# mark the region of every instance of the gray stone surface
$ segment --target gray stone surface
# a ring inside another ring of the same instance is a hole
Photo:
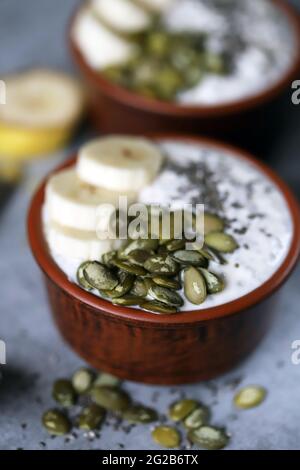
[[[123,446],[127,449],[157,449],[150,437],[150,426],[137,427],[127,433],[123,430],[113,431],[111,423],[103,426],[100,437],[91,441],[79,431],[76,437],[51,439],[41,427],[40,416],[45,409],[54,405],[50,397],[51,381],[60,376],[67,376],[82,363],[63,343],[51,321],[39,271],[29,251],[26,239],[25,219],[29,201],[35,186],[42,176],[68,153],[67,150],[49,159],[32,165],[26,169],[26,178],[0,215],[0,337],[7,343],[7,365],[2,367],[3,377],[0,387],[0,449],[117,449]],[[214,424],[227,426],[233,437],[229,449],[300,449],[300,410],[299,403],[300,381],[300,367],[291,364],[291,342],[300,338],[299,315],[300,296],[298,268],[284,288],[277,304],[275,321],[266,339],[251,357],[229,374],[211,382],[182,387],[152,387],[131,383],[124,384],[136,399],[150,405],[155,401],[158,409],[163,413],[169,404],[183,392],[212,406]],[[45,0],[0,0],[0,74],[37,63],[71,69],[64,41],[65,24],[77,0]],[[299,147],[299,117],[300,109],[287,102],[288,116],[274,144],[264,156],[300,196]],[[241,385],[256,383],[266,386],[269,392],[266,402],[257,409],[237,413],[232,404],[234,380],[240,381]]]

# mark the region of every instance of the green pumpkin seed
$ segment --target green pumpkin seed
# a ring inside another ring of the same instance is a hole
[[[122,418],[131,423],[139,423],[143,424],[150,423],[157,420],[157,415],[156,411],[150,408],[145,407],[141,405],[132,405],[122,414]]]
[[[162,447],[167,448],[177,448],[180,444],[181,438],[179,433],[175,428],[168,426],[157,426],[152,432],[152,437],[155,442]]]
[[[176,292],[170,289],[153,284],[150,288],[148,294],[153,298],[158,301],[170,306],[179,307],[183,306],[184,302],[180,295]]]
[[[167,250],[170,252],[178,251],[179,250],[183,249],[185,246],[186,241],[183,239],[179,240],[173,240],[167,243],[166,246]]]
[[[201,268],[200,269],[200,270],[205,280],[207,286],[207,290],[209,294],[213,294],[221,292],[224,288],[224,281],[217,275],[205,269]]]
[[[138,306],[142,304],[146,300],[142,297],[135,296],[129,295],[125,295],[127,296],[112,299],[112,303],[115,305],[124,306]]]
[[[177,313],[177,308],[175,307],[170,306],[158,301],[149,301],[145,302],[144,300],[144,303],[140,304],[141,307],[146,310],[152,312],[160,314],[173,314]]]
[[[146,285],[144,280],[140,278],[136,278],[133,285],[132,290],[131,288],[130,295],[133,296],[142,297],[146,297],[148,293],[148,289]]]
[[[163,276],[154,276],[152,279],[154,283],[160,286],[165,287],[170,289],[179,290],[181,289],[181,285],[179,281],[179,280]]]
[[[87,431],[91,431],[99,428],[104,419],[105,415],[105,410],[101,407],[96,404],[93,403],[82,410],[80,415],[78,419],[78,426],[79,428]]]
[[[188,267],[184,272],[184,292],[187,299],[193,304],[198,305],[204,302],[207,296],[207,289],[205,280],[201,273],[197,269],[193,267]]]
[[[106,298],[118,298],[123,296],[128,293],[131,289],[133,285],[135,277],[133,275],[123,271],[120,271],[118,275],[119,279],[119,284],[112,290],[101,290],[100,293]]]
[[[176,422],[178,421],[182,421],[183,420],[193,412],[199,405],[199,404],[196,400],[190,399],[182,399],[172,404],[169,409],[169,415],[172,420]]]
[[[160,99],[168,101],[174,100],[177,94],[183,86],[183,80],[181,74],[177,71],[175,67],[166,64],[160,67],[159,73],[155,77],[155,81],[154,86],[157,94]]]
[[[179,263],[183,265],[188,265],[206,267],[208,266],[208,261],[200,252],[191,250],[181,250],[177,251],[171,255],[174,260]]]
[[[208,71],[214,74],[217,74],[222,75],[226,73],[226,64],[223,57],[219,54],[214,54],[208,51],[205,55],[205,65]]]
[[[79,394],[83,394],[87,392],[91,387],[94,381],[95,377],[95,376],[94,372],[89,369],[85,368],[81,368],[75,372],[72,377],[72,384],[75,391]]]
[[[147,260],[144,265],[145,269],[151,273],[156,274],[171,276],[172,276],[176,275],[179,270],[179,265],[169,256],[165,257],[158,255],[154,255]]]
[[[199,406],[193,411],[192,411],[190,415],[189,415],[185,418],[184,423],[185,428],[190,430],[197,429],[202,426],[206,424],[209,420],[210,416],[210,413],[208,408],[203,406]]]
[[[54,400],[60,404],[65,407],[68,407],[74,405],[76,401],[76,393],[74,389],[71,381],[66,379],[59,379],[54,382],[52,392],[52,396]]]
[[[43,413],[42,421],[43,425],[51,435],[61,436],[69,433],[71,429],[71,424],[68,418],[63,413],[58,410],[50,410]]]
[[[226,434],[225,430],[218,428],[210,426],[203,426],[199,428],[192,430],[188,433],[188,437],[191,442],[202,448],[210,450],[216,450],[224,448],[228,444],[229,440],[229,436]]]
[[[238,245],[234,238],[230,235],[222,232],[209,232],[205,237],[205,243],[210,247],[222,253],[231,253],[235,251],[238,247]]]
[[[110,252],[103,254],[102,259],[102,263],[109,268],[112,268],[113,266],[113,264],[111,262],[113,259],[117,257],[117,251],[110,251]]]
[[[121,380],[117,377],[111,374],[107,373],[101,372],[97,377],[94,382],[94,386],[97,387],[104,386],[117,387],[121,384]]]
[[[250,386],[243,388],[235,395],[234,399],[234,403],[236,407],[243,409],[249,409],[258,406],[263,402],[266,397],[267,392],[265,388],[258,386]]]
[[[151,252],[156,250],[158,246],[158,240],[148,238],[146,239],[137,239],[130,242],[129,243],[126,247],[119,250],[118,253],[118,257],[123,260],[127,260],[130,253],[136,250],[142,250]]]
[[[107,410],[110,410],[116,412],[121,412],[126,410],[130,405],[130,398],[125,392],[114,387],[108,386],[96,386],[98,387],[93,387],[90,393],[92,400],[98,405],[102,407]]]
[[[84,276],[88,283],[96,289],[101,290],[111,290],[115,288],[119,283],[118,279],[107,267],[100,263],[95,261],[96,262],[89,262],[83,270]]]
[[[144,264],[151,255],[152,254],[148,251],[144,250],[133,250],[129,255],[128,257],[128,261],[132,264],[140,266],[143,266]]]
[[[210,213],[204,213],[204,234],[206,235],[211,232],[221,232],[223,231],[225,226],[224,222],[221,218],[214,214]]]
[[[128,262],[122,261],[118,259],[114,259],[113,262],[114,266],[115,266],[124,271],[130,274],[132,274],[138,276],[143,276],[147,274],[146,270],[143,267],[135,265],[129,264]]]
[[[80,286],[86,290],[92,290],[93,288],[87,281],[84,276],[84,269],[89,263],[89,261],[86,261],[80,265],[77,271],[77,281]]]
[[[148,36],[146,42],[147,51],[148,51],[150,55],[161,58],[165,57],[168,53],[170,45],[170,37],[166,32],[162,31],[152,31]]]

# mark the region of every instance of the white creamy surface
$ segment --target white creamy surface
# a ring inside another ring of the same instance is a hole
[[[286,256],[290,246],[293,228],[289,210],[281,193],[276,186],[251,164],[240,160],[233,155],[211,147],[197,146],[185,143],[164,142],[161,146],[167,157],[165,165],[156,180],[140,193],[140,202],[180,207],[184,203],[206,203],[206,210],[212,210],[209,200],[201,200],[201,178],[209,171],[209,176],[205,177],[205,181],[210,181],[211,187],[216,186],[223,202],[219,214],[230,221],[227,232],[232,234],[241,247],[233,253],[224,256],[229,262],[225,265],[220,265],[215,262],[210,262],[210,270],[224,277],[226,286],[223,292],[209,296],[202,305],[196,306],[186,302],[182,310],[203,309],[223,304],[238,298],[252,291],[270,278],[282,263]],[[67,275],[72,282],[76,279],[76,270],[83,260],[63,258],[53,251],[52,255],[59,266]]]
[[[198,85],[179,94],[178,103],[190,105],[210,105],[223,104],[256,94],[268,88],[273,84],[277,82],[293,63],[295,51],[295,40],[288,21],[280,11],[268,0],[231,0],[227,2],[215,0],[174,0],[174,4],[164,16],[164,21],[167,28],[171,30],[188,30],[201,32],[208,34],[207,45],[208,50],[212,52],[232,51],[237,49],[233,59],[233,66],[231,72],[226,76],[206,74]],[[106,47],[101,47],[100,34],[97,30],[97,19],[86,10],[81,13],[77,19],[73,33],[74,38],[90,66],[99,69],[111,60],[112,65],[123,59],[127,60],[130,49],[130,43],[116,44],[112,38],[111,47],[108,41]],[[234,5],[234,10],[229,10],[228,5]],[[242,43],[243,47],[239,48],[238,44]]]

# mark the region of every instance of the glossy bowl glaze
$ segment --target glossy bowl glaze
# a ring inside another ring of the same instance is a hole
[[[43,234],[42,213],[46,180],[40,186],[32,200],[28,217],[28,233],[32,252],[44,275],[53,316],[56,324],[63,337],[80,356],[96,368],[109,372],[123,378],[147,383],[166,384],[177,384],[193,382],[214,377],[228,370],[253,350],[268,329],[272,315],[273,296],[290,274],[298,259],[300,251],[300,219],[298,203],[288,188],[273,171],[246,153],[226,145],[204,139],[171,136],[175,140],[212,146],[231,153],[243,160],[249,161],[277,185],[288,205],[293,223],[293,235],[289,251],[281,266],[265,283],[245,296],[220,306],[165,316],[150,313],[137,309],[116,306],[85,291],[77,285],[70,282],[51,257]],[[76,156],[56,170],[74,164]],[[171,138],[165,135],[155,138],[160,141]]]
[[[81,74],[88,91],[91,117],[95,126],[100,132],[136,134],[154,132],[175,132],[213,136],[237,142],[247,142],[251,143],[260,135],[266,134],[266,129],[274,126],[278,112],[278,100],[291,86],[292,81],[297,78],[300,71],[300,18],[296,10],[282,0],[272,0],[287,18],[294,33],[296,45],[293,64],[280,79],[264,90],[248,97],[224,104],[209,106],[193,106],[181,105],[145,98],[129,91],[109,81],[88,65],[72,38],[73,17],[68,32],[68,39],[73,59]]]

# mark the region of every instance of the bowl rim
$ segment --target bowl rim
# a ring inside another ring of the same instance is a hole
[[[298,202],[289,188],[273,170],[247,152],[226,143],[221,143],[213,139],[175,135],[165,133],[145,136],[159,142],[168,141],[181,142],[194,145],[207,146],[233,155],[238,158],[251,164],[273,182],[283,196],[290,212],[293,225],[293,235],[287,255],[278,269],[261,285],[246,295],[221,305],[199,310],[185,311],[170,315],[159,315],[139,309],[117,306],[108,301],[86,291],[76,284],[69,281],[66,275],[56,264],[49,252],[43,231],[42,213],[45,191],[45,186],[49,177],[64,168],[73,165],[76,159],[76,153],[72,157],[49,173],[44,179],[33,196],[28,213],[27,223],[28,237],[32,252],[37,262],[44,274],[69,295],[76,298],[76,300],[86,304],[104,314],[108,314],[115,318],[159,325],[180,325],[203,322],[233,315],[250,308],[273,294],[284,282],[291,273],[300,255],[300,211]]]
[[[282,76],[270,86],[264,89],[243,98],[238,99],[215,105],[182,105],[162,101],[141,96],[113,83],[105,78],[102,74],[93,69],[85,60],[83,55],[73,40],[72,33],[74,22],[79,11],[83,8],[82,5],[77,7],[69,23],[68,32],[68,41],[70,50],[74,60],[83,74],[95,89],[99,89],[112,99],[117,101],[134,109],[163,115],[187,117],[197,116],[202,118],[224,116],[230,115],[253,109],[267,102],[271,101],[281,94],[296,77],[300,70],[300,15],[294,7],[283,0],[270,0],[284,14],[293,30],[296,44],[294,61]]]

